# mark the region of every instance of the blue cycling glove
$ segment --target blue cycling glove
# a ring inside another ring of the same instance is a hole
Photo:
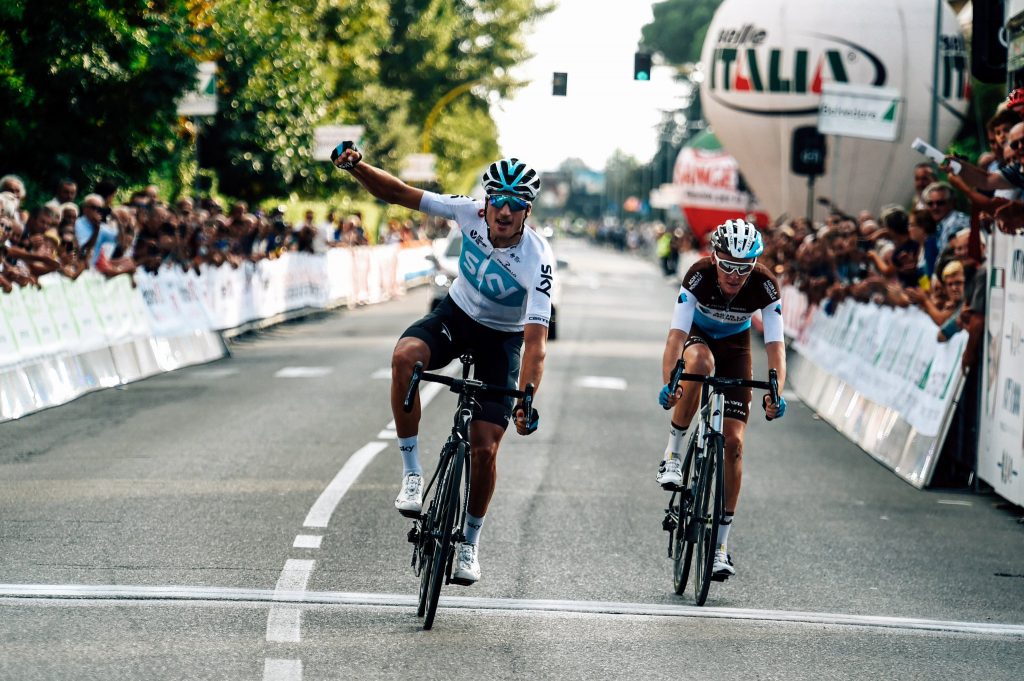
[[[660,404],[662,408],[666,410],[670,408],[669,399],[673,392],[670,387],[669,384],[665,384],[661,389],[658,399]]]
[[[787,405],[785,398],[781,394],[779,397],[778,405],[777,403],[778,412],[775,419],[780,419],[784,416],[786,411]],[[770,399],[769,395],[765,395],[764,403],[765,407],[766,407]]]

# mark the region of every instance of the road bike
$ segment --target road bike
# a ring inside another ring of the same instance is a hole
[[[453,545],[466,540],[462,531],[470,489],[470,428],[477,396],[504,397],[510,396],[522,400],[527,422],[532,421],[533,384],[529,384],[524,391],[484,383],[468,377],[474,361],[471,352],[461,355],[462,378],[424,372],[420,361],[415,364],[403,407],[406,412],[411,412],[420,381],[436,382],[447,385],[458,397],[452,431],[441,450],[437,467],[424,491],[424,499],[433,491],[429,504],[425,505],[425,511],[414,517],[413,526],[408,534],[408,541],[414,545],[411,565],[420,580],[417,616],[424,617],[423,629],[432,629],[442,585],[452,582]]]
[[[676,594],[683,595],[687,586],[692,561],[694,568],[694,593],[696,605],[701,606],[706,602],[711,580],[724,581],[725,577],[714,577],[712,570],[719,526],[724,512],[724,462],[725,440],[723,427],[725,398],[723,388],[744,387],[768,390],[773,404],[778,404],[778,382],[776,370],[770,369],[768,382],[684,373],[684,361],[679,358],[670,380],[670,387],[673,393],[681,380],[702,383],[697,425],[691,431],[682,465],[682,480],[672,492],[663,522],[663,529],[669,533],[668,555],[673,561],[673,585]]]

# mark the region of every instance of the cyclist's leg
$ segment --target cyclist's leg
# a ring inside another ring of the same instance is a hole
[[[664,458],[681,455],[686,443],[686,433],[699,404],[701,383],[683,382],[683,393],[673,411],[669,442]],[[685,344],[682,355],[687,373],[710,375],[715,371],[715,359],[707,336],[699,327],[693,326]]]
[[[458,326],[455,317],[459,309],[447,297],[433,311],[414,323],[402,334],[393,352],[392,364],[391,405],[399,439],[417,436],[420,416],[420,402],[417,394],[411,413],[405,413],[403,406],[413,368],[416,362],[421,362],[426,369],[434,369],[447,365],[460,351],[456,343]]]
[[[725,499],[724,508],[726,515],[731,516],[735,511],[739,496],[742,477],[742,461],[744,436],[749,415],[752,392],[751,388],[730,388],[723,391],[725,399],[724,422],[724,433],[726,441],[724,466],[725,470]],[[715,349],[715,355],[718,361],[717,375],[721,377],[746,379],[750,380],[752,376],[752,365],[749,332],[744,332],[718,340]]]
[[[668,440],[656,479],[657,483],[667,490],[675,490],[682,482],[682,460],[688,440],[687,434],[690,423],[699,405],[701,383],[684,382],[682,394],[673,411]],[[682,355],[687,373],[694,373],[708,375],[714,372],[714,359],[704,334],[698,327],[694,326],[684,346]]]
[[[415,517],[422,509],[423,478],[418,449],[418,425],[421,412],[419,398],[417,394],[411,413],[405,413],[403,406],[414,364],[419,361],[428,369],[447,364],[455,351],[451,333],[444,333],[451,325],[451,309],[443,302],[434,311],[416,322],[405,331],[395,347],[392,358],[391,403],[403,466],[403,477],[400,491],[394,505],[402,514]]]
[[[728,553],[728,540],[739,498],[742,484],[744,437],[749,414],[752,391],[748,388],[731,388],[724,391],[725,400],[724,427],[725,442],[724,463],[724,485],[725,489],[722,521],[719,527],[714,571],[719,574],[736,574]],[[718,355],[720,360],[718,376],[751,379],[752,373],[749,333],[742,333],[720,340]]]
[[[496,479],[496,460],[500,442],[509,424],[515,400],[511,397],[502,399],[491,398],[480,400],[471,425],[471,487],[468,514],[482,520],[494,490]],[[521,363],[522,343],[522,334],[496,332],[488,329],[480,331],[476,344],[479,360],[476,365],[475,377],[485,383],[517,388]]]

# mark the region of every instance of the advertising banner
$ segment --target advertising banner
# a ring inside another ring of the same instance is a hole
[[[898,136],[902,110],[900,90],[892,88],[861,86],[831,82],[823,87],[817,127],[820,133],[893,142]]]
[[[961,360],[967,338],[963,330],[944,343],[937,341],[938,328],[931,319],[917,308],[896,309],[846,300],[829,316],[820,307],[812,313],[808,326],[792,347],[798,351],[790,360],[790,381],[804,402],[846,436],[909,483],[919,488],[928,485],[963,384]]]
[[[725,150],[737,160],[740,170],[771,216],[803,216],[808,206],[808,179],[790,172],[793,130],[817,124],[825,93],[831,84],[890,89],[900,97],[902,112],[893,111],[896,135],[886,140],[826,136],[825,173],[817,179],[815,192],[851,212],[891,203],[904,204],[909,198],[913,165],[920,160],[906,150],[913,138],[929,136],[937,6],[940,16],[938,93],[940,98],[936,147],[944,148],[960,128],[970,79],[964,39],[950,5],[929,0],[850,0],[841,3],[812,0],[725,0],[718,8],[706,34],[701,59],[704,81],[700,91],[703,110]]]
[[[680,196],[680,206],[695,237],[700,240],[710,231],[728,219],[744,218],[749,214],[754,214],[756,223],[766,225],[769,219],[752,194],[742,189],[739,166],[734,158],[724,150],[712,131],[705,130],[696,136],[680,150],[673,172],[673,186],[678,188]]]
[[[978,467],[979,477],[993,487],[996,493],[1018,505],[1024,505],[1024,411],[1022,407],[1022,394],[1024,383],[1024,236],[1011,236],[996,231],[990,239],[988,269],[988,300],[982,381],[983,386]]]

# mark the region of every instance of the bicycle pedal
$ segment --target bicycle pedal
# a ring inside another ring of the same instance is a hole
[[[664,483],[661,485],[664,490],[670,492],[678,492],[683,490],[683,488],[674,483]]]
[[[470,586],[476,583],[472,580],[468,580],[460,578],[453,577],[449,579],[449,583],[450,583],[462,586]]]

